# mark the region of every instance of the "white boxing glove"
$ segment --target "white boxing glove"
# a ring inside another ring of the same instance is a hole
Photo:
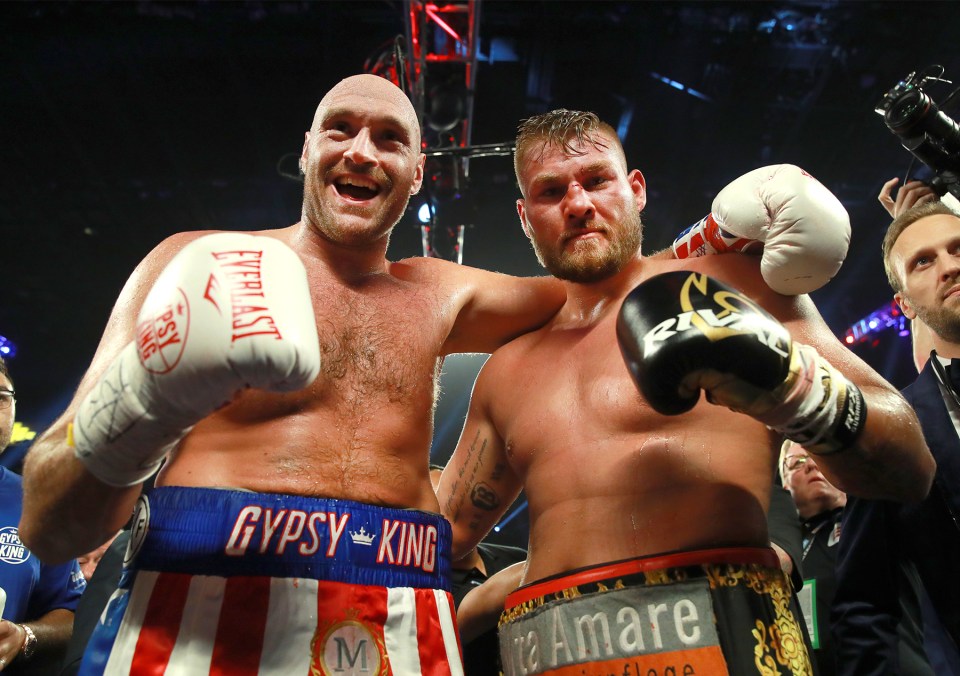
[[[848,214],[838,199],[820,183],[801,168],[787,164],[763,167],[744,174],[723,188],[713,201],[712,213],[680,234],[672,246],[676,257],[683,258],[730,252],[754,253],[762,250],[761,273],[768,285],[780,294],[793,295],[812,292],[825,284],[837,273],[847,254],[851,232]]]
[[[319,340],[306,272],[297,254],[275,238],[237,233],[221,233],[202,237],[185,246],[162,271],[146,298],[137,320],[135,340],[125,347],[81,404],[68,434],[76,455],[94,476],[112,486],[130,486],[146,480],[193,425],[228,402],[245,386],[280,392],[302,389],[317,379],[320,366]]]

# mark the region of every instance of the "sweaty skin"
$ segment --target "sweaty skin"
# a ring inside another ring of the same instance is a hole
[[[726,546],[768,546],[766,515],[780,438],[757,421],[702,399],[690,412],[677,416],[660,416],[643,400],[624,366],[614,334],[618,302],[612,302],[591,322],[568,321],[563,311],[544,328],[516,339],[489,358],[478,379],[460,446],[446,469],[441,489],[443,511],[455,524],[455,553],[483,535],[523,486],[529,503],[530,529],[527,582],[585,566],[670,551]],[[739,289],[755,299],[790,329],[794,339],[812,345],[857,382],[883,386],[879,377],[837,343],[805,297],[788,298],[768,291],[754,259],[731,257],[668,261],[642,261],[623,294],[648,276],[671,270],[698,270]]]
[[[343,80],[322,99],[306,138],[300,163],[305,173],[302,220],[287,228],[253,233],[280,239],[298,253],[307,270],[321,348],[321,374],[309,388],[286,395],[246,389],[225,407],[198,423],[172,454],[156,480],[158,485],[230,487],[257,491],[349,499],[378,505],[439,511],[427,471],[437,377],[442,356],[457,352],[489,352],[525,331],[542,325],[561,306],[565,292],[555,280],[514,278],[437,259],[415,258],[392,263],[385,258],[390,232],[424,177],[419,130],[412,106],[400,90],[383,78],[364,74]],[[209,232],[190,232],[168,238],[146,257],[129,279],[116,304],[95,357],[70,406],[30,450],[25,473],[25,506],[20,535],[35,553],[53,562],[92,550],[116,532],[129,517],[141,487],[114,488],[101,483],[85,470],[67,443],[67,428],[79,404],[134,334],[136,316],[150,287],[169,260],[187,243]]]
[[[677,270],[700,271],[743,292],[785,325],[795,340],[811,346],[862,390],[868,407],[867,423],[855,446],[818,463],[834,485],[860,494],[904,500],[919,500],[929,489],[934,466],[912,412],[897,392],[834,337],[807,296],[779,296],[763,282],[757,260],[743,255],[676,260],[641,258],[638,238],[630,252],[630,220],[645,206],[645,189],[639,172],[628,170],[610,142],[582,144],[574,155],[552,146],[530,155],[519,173],[525,198],[517,203],[521,222],[547,269],[566,278],[567,303],[547,325],[512,342],[492,355],[478,376],[461,440],[443,474],[438,492],[443,512],[454,526],[454,557],[484,536],[524,488],[529,503],[530,525],[528,564],[522,582],[527,583],[586,566],[671,551],[731,546],[769,546],[765,517],[781,439],[753,418],[707,402],[705,396],[688,414],[661,416],[641,397],[624,364],[614,330],[622,299],[639,283],[656,274]],[[601,270],[594,276],[570,271]],[[610,266],[607,253],[619,250]]]

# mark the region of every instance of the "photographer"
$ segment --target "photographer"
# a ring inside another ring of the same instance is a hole
[[[949,80],[943,79],[944,69],[941,65],[931,65],[919,72],[912,72],[883,96],[875,111],[882,116],[888,129],[897,136],[904,148],[933,171],[934,175],[925,188],[923,183],[911,180],[900,191],[895,202],[889,194],[898,179],[888,181],[881,192],[880,201],[891,215],[896,216],[910,204],[918,205],[932,199],[934,195],[944,195],[948,192],[955,198],[960,199],[960,124],[944,112],[924,89],[929,84],[938,82],[950,84]],[[943,100],[948,103],[959,91],[958,87]]]

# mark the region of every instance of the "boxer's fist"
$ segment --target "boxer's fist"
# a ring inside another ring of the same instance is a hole
[[[837,198],[821,184],[799,167],[783,164],[759,168],[739,177],[722,189],[713,202],[711,214],[683,232],[673,243],[674,254],[679,258],[730,252],[756,253],[762,251],[761,272],[768,285],[777,292],[788,295],[808,293],[821,287],[835,275],[846,256],[851,233],[848,214]]]
[[[835,452],[852,444],[864,424],[865,410],[859,390],[811,348],[793,341],[785,327],[750,299],[730,287],[699,273],[673,272],[652,277],[632,291],[623,302],[617,322],[617,336],[626,364],[643,396],[658,413],[671,415],[687,412],[697,403],[701,389],[705,389],[709,401],[751,416],[817,453]]]
[[[80,405],[71,430],[76,453],[92,473],[106,483],[118,486],[134,485],[150,476],[170,449],[200,420],[229,402],[242,388],[251,387],[275,391],[293,391],[309,385],[318,375],[320,362],[317,329],[305,270],[297,254],[275,238],[234,233],[205,236],[190,243],[171,260],[148,293],[137,319],[135,340],[128,344]]]

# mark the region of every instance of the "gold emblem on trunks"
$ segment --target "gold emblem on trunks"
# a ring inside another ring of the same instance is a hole
[[[754,565],[708,565],[707,572],[712,588],[745,586],[757,594],[768,598],[773,608],[774,616],[768,627],[763,620],[757,618],[751,633],[754,640],[754,655],[757,674],[764,676],[778,676],[783,673],[800,676],[813,674],[812,667],[802,636],[798,621],[790,609],[791,596],[787,586],[789,582],[781,571]]]
[[[339,622],[331,622],[318,626],[311,643],[312,659],[310,669],[311,676],[384,676],[390,673],[384,644],[380,632],[367,626],[358,617],[356,610],[348,609],[345,613],[346,619]]]

